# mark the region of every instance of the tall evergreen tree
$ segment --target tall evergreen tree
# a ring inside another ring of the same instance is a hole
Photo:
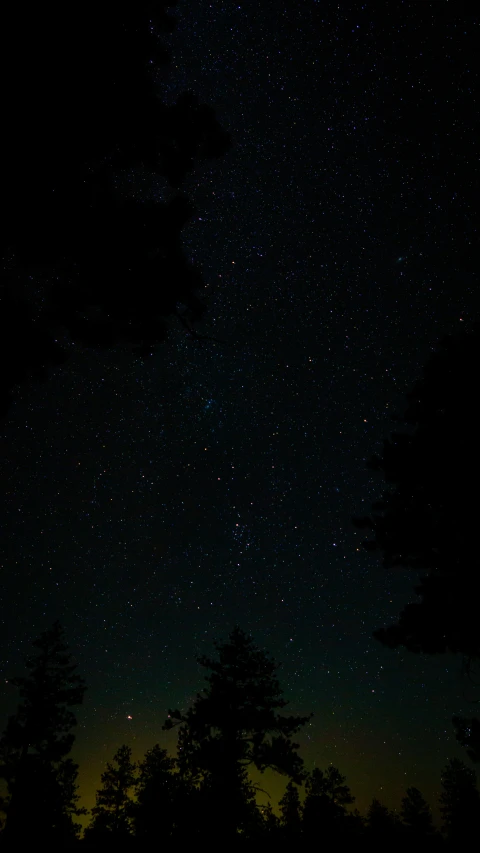
[[[304,775],[303,762],[297,751],[298,746],[290,739],[311,717],[285,716],[277,712],[287,705],[276,674],[278,666],[237,626],[225,643],[215,643],[218,660],[202,657],[197,660],[209,673],[206,677],[207,685],[186,714],[170,710],[164,729],[179,725],[179,771],[199,774],[201,784],[209,793],[212,802],[216,802],[220,823],[218,834],[226,838],[234,836],[251,818],[251,787],[247,780],[246,771],[249,766],[254,766],[262,772],[269,767],[289,776],[300,784]]]
[[[407,788],[406,795],[402,799],[400,816],[402,821],[409,833],[409,837],[419,841],[433,835],[435,831],[434,829],[432,815],[429,806],[419,790],[414,787]]]
[[[285,833],[289,836],[297,836],[301,829],[302,809],[298,788],[291,780],[287,784],[285,792],[279,802],[279,807],[281,818],[281,825]]]
[[[345,831],[345,836],[349,839],[350,843],[358,842],[359,840],[364,838],[365,834],[365,819],[361,814],[357,808],[356,808],[347,814],[344,825]]]
[[[366,824],[368,841],[374,850],[383,850],[387,848],[396,850],[400,848],[402,841],[400,822],[395,814],[386,806],[374,797],[368,809]]]
[[[0,743],[0,776],[6,781],[9,797],[6,806],[6,823],[3,835],[5,842],[12,845],[27,844],[34,838],[54,846],[63,844],[75,838],[79,828],[73,817],[85,811],[78,808],[77,781],[78,766],[68,757],[74,741],[72,729],[76,724],[76,718],[71,708],[83,701],[85,686],[65,642],[63,629],[58,621],[33,642],[37,654],[26,659],[27,675],[11,679],[10,684],[18,688],[22,700],[15,714],[10,717]]]
[[[442,790],[440,797],[440,811],[443,819],[442,830],[449,841],[458,845],[458,849],[468,849],[472,839],[478,837],[478,817],[480,810],[480,795],[478,791],[475,771],[458,759],[450,759],[442,772],[441,778]]]
[[[176,760],[168,755],[166,750],[156,744],[153,748],[147,751],[143,760],[139,764],[139,773],[136,783],[136,802],[134,810],[134,816],[135,836],[147,843],[168,841],[171,837],[176,821],[179,817],[178,810],[178,800],[179,778],[175,772]]]
[[[132,749],[127,745],[122,745],[117,751],[113,758],[113,763],[107,763],[106,769],[101,776],[101,786],[96,793],[96,805],[92,810],[92,821],[86,832],[86,839],[91,840],[98,840],[107,843],[126,843],[133,834],[134,804],[131,796],[136,782],[136,773],[137,765],[131,761]]]
[[[346,806],[353,803],[355,798],[351,793],[349,786],[345,784],[346,779],[335,766],[329,766],[325,772],[316,767],[307,778],[305,783],[306,795],[303,807],[303,831],[311,841],[320,831],[325,836],[332,837],[344,831],[347,814]]]

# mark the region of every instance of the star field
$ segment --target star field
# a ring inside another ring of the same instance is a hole
[[[210,310],[200,333],[214,340],[194,341],[174,326],[168,341],[143,365],[123,353],[77,352],[46,384],[24,387],[2,428],[3,554],[2,674],[16,674],[29,641],[56,618],[62,619],[88,685],[76,741],[85,804],[90,807],[103,764],[121,743],[130,742],[139,753],[157,742],[172,744],[161,728],[168,705],[185,709],[202,684],[195,658],[238,623],[282,663],[280,678],[294,711],[316,715],[300,739],[307,766],[335,763],[346,776],[361,810],[375,796],[394,807],[408,785],[418,786],[433,805],[441,768],[450,756],[466,757],[454,738],[450,716],[468,709],[458,660],[424,658],[385,649],[371,638],[374,629],[393,621],[412,594],[413,580],[407,573],[385,574],[373,557],[363,553],[350,517],[364,513],[383,487],[365,465],[393,427],[391,419],[437,341],[477,315],[476,270],[478,161],[475,50],[478,22],[444,0],[439,2],[364,4],[305,3],[301,8],[270,3],[179,3],[168,99],[189,87],[216,109],[219,120],[233,134],[234,148],[222,161],[195,171],[185,186],[198,210],[185,235],[185,245],[205,277]],[[118,189],[142,198],[164,198],[166,189],[148,174],[119,173]],[[7,712],[15,698],[5,686],[2,706]],[[282,780],[272,783],[271,793],[284,792]]]

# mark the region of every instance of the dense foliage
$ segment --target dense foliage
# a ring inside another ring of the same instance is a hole
[[[194,92],[186,91],[169,104],[165,79],[170,59],[163,40],[176,22],[166,11],[175,1],[148,3],[143,0],[134,4],[83,3],[80,7],[66,5],[59,20],[57,7],[30,7],[26,16],[22,8],[10,3],[2,19],[4,78],[10,80],[3,93],[3,156],[1,253],[3,271],[0,292],[0,414],[7,412],[18,385],[32,378],[46,378],[50,366],[64,363],[74,346],[129,349],[144,359],[166,338],[170,321],[180,322],[190,335],[206,308],[202,276],[182,251],[182,230],[195,211],[188,198],[179,191],[187,175],[202,161],[220,158],[231,146],[230,136],[220,126],[211,107],[200,103]]]

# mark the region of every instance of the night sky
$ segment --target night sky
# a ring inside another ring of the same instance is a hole
[[[76,747],[84,805],[91,808],[102,768],[122,742],[130,743],[137,758],[157,741],[173,749],[175,738],[160,731],[168,706],[185,710],[202,684],[203,673],[194,660],[238,624],[282,664],[280,679],[293,712],[316,715],[300,737],[307,768],[335,763],[346,776],[361,811],[374,796],[396,808],[407,786],[416,785],[433,804],[441,770],[449,757],[467,758],[454,739],[452,713],[471,713],[469,684],[460,677],[460,660],[447,657],[430,659],[384,648],[370,636],[374,630],[393,621],[412,594],[414,577],[403,572],[385,573],[376,557],[364,553],[350,517],[366,513],[383,486],[366,468],[366,461],[395,426],[391,420],[438,340],[478,317],[477,273],[478,109],[474,56],[478,43],[478,22],[454,2],[290,3],[190,2],[178,6],[168,98],[190,87],[215,108],[221,124],[233,134],[234,148],[223,160],[196,171],[186,184],[198,211],[185,233],[185,245],[207,281],[209,315],[200,332],[218,340],[199,343],[177,328],[145,365],[124,353],[72,352],[69,362],[46,383],[24,386],[1,427],[2,537],[2,680],[19,673],[31,639],[60,617],[89,688],[79,718]],[[145,175],[120,174],[118,187],[141,198],[164,198],[165,188]],[[17,694],[4,683],[1,702],[2,718],[16,705]],[[266,787],[275,799],[283,793],[286,780],[269,778]]]

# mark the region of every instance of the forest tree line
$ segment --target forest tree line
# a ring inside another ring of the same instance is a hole
[[[279,849],[316,844],[320,838],[326,843],[366,842],[372,850],[395,849],[462,849],[475,834],[480,803],[475,772],[459,759],[450,759],[442,771],[439,803],[442,825],[436,829],[428,803],[416,787],[407,787],[398,814],[374,798],[364,816],[355,807],[355,798],[342,772],[334,766],[307,772],[294,737],[312,716],[290,716],[282,713],[287,704],[277,677],[278,665],[237,626],[224,643],[215,643],[217,657],[197,659],[206,672],[206,685],[186,713],[169,709],[163,728],[178,730],[177,755],[172,756],[157,743],[136,763],[130,745],[122,744],[104,770],[87,826],[83,832],[78,817],[87,815],[78,795],[78,766],[71,757],[76,720],[73,708],[81,704],[86,687],[69,652],[59,621],[35,641],[36,653],[26,659],[27,674],[10,680],[21,696],[17,711],[9,719],[0,742],[0,775],[5,785],[0,843],[4,850],[20,850],[34,843],[45,849],[149,849],[159,844],[228,844],[239,849],[251,843],[273,844]],[[285,792],[278,803],[257,804],[258,785],[249,776],[250,768],[275,770],[285,778]]]

